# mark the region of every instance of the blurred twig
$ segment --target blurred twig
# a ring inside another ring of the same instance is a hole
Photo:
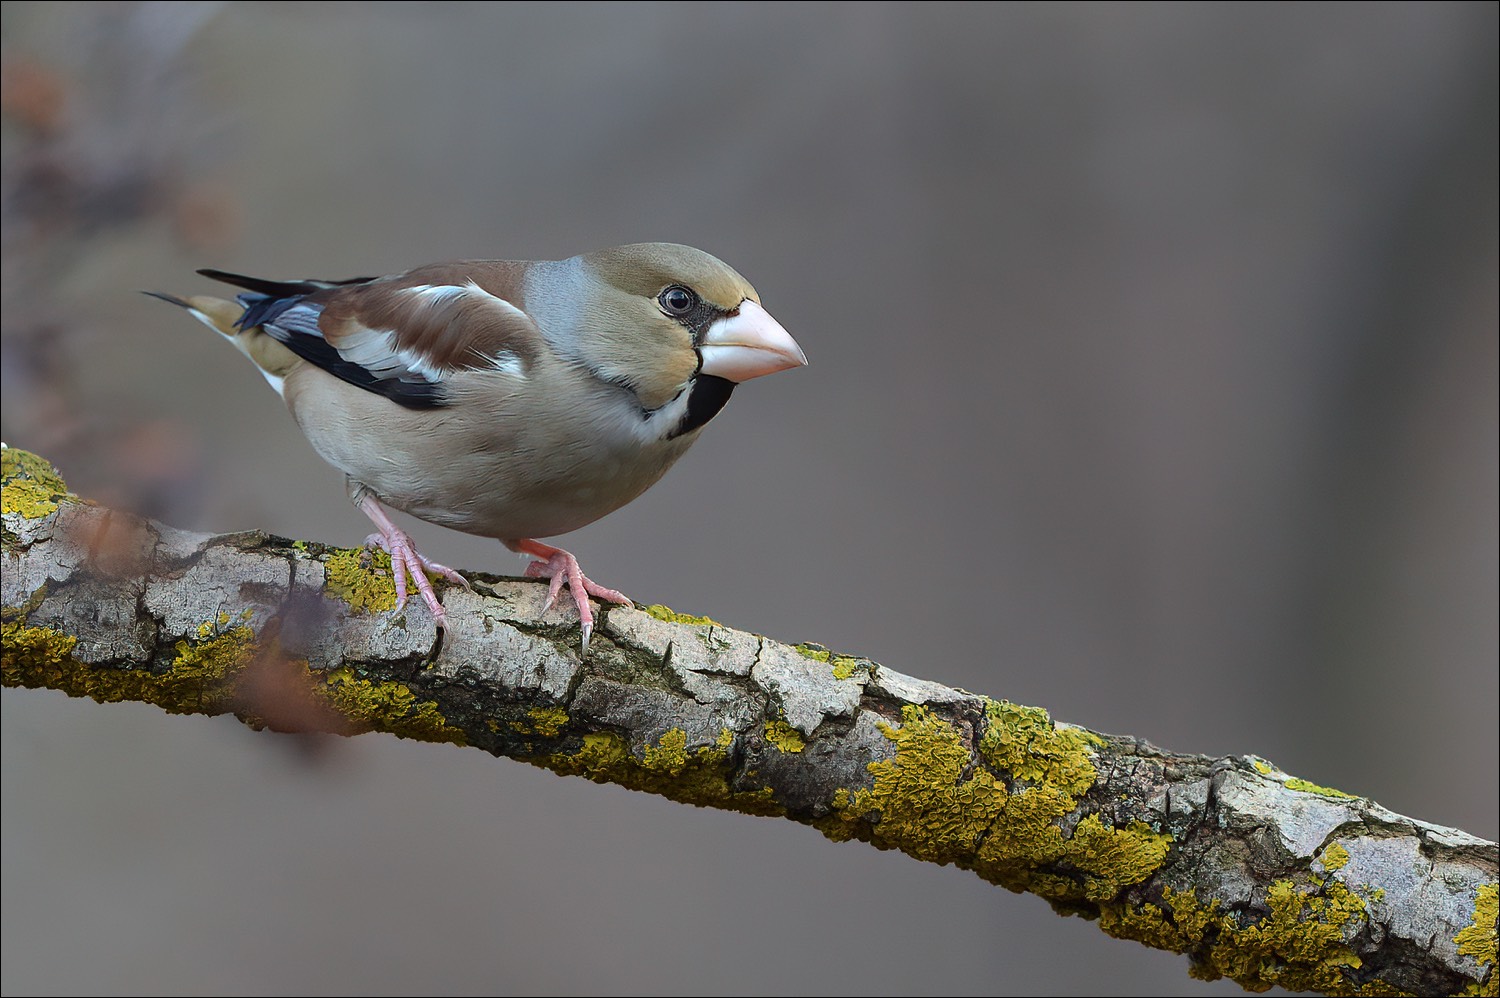
[[[91,337],[110,332],[91,330],[69,302],[69,285],[98,256],[103,235],[161,224],[182,244],[196,249],[221,248],[236,233],[236,202],[204,175],[213,144],[204,140],[211,127],[187,81],[190,42],[224,5],[216,2],[35,4],[7,17],[44,23],[53,55],[5,48],[0,54],[0,114],[4,140],[0,163],[0,309],[4,323],[2,374],[7,413],[24,413],[30,441],[62,459],[85,448],[123,455],[114,471],[123,482],[115,495],[135,508],[162,510],[160,476],[172,476],[172,462],[161,459],[179,448],[175,440],[159,446],[166,427],[141,427],[85,404],[73,372]]]

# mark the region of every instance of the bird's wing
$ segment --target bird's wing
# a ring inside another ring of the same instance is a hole
[[[519,272],[513,264],[441,264],[386,278],[358,278],[342,282],[314,281],[275,282],[217,271],[200,271],[207,276],[247,289],[236,298],[244,311],[237,324],[242,329],[257,327],[307,361],[349,383],[410,408],[435,408],[447,404],[446,380],[457,371],[486,371],[523,379],[543,346],[541,334],[524,309],[493,289],[519,283]]]

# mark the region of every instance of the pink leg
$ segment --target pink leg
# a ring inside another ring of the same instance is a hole
[[[430,572],[469,589],[468,581],[456,571],[426,558],[417,551],[409,535],[394,524],[380,504],[369,491],[361,489],[356,494],[355,503],[377,527],[379,532],[366,538],[366,544],[377,545],[388,552],[391,556],[398,608],[404,605],[407,597],[407,578],[411,579],[420,593],[439,627],[446,627],[446,614],[426,574]]]
[[[546,577],[550,579],[548,594],[543,608],[544,612],[553,606],[564,583],[568,584],[579,613],[582,633],[582,648],[586,652],[595,622],[587,598],[593,596],[603,601],[630,606],[634,605],[630,599],[618,591],[600,586],[584,576],[576,558],[565,550],[530,539],[501,541],[510,549],[535,558],[526,568],[525,575],[532,578]]]

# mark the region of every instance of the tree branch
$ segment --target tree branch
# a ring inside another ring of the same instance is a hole
[[[443,594],[451,628],[440,634],[420,602],[398,611],[384,557],[259,534],[195,535],[78,500],[46,462],[21,450],[3,451],[3,679],[6,686],[47,687],[103,701],[142,700],[175,712],[232,713],[256,727],[353,733],[372,731],[472,746],[553,770],[660,794],[682,802],[790,818],[837,840],[857,839],[937,863],[953,863],[1012,890],[1037,892],[1062,912],[1096,919],[1107,933],[1190,955],[1194,976],[1331,993],[1496,994],[1497,847],[1463,832],[1396,815],[1374,803],[1293,778],[1258,757],[1213,758],[1165,752],[1138,738],[1104,735],[1049,719],[1047,712],[953,689],[811,645],[792,646],[661,608],[608,608],[587,660],[578,657],[578,630],[566,608],[542,613],[543,584],[475,575],[473,592],[449,586]]]

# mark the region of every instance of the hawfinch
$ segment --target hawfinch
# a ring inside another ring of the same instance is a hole
[[[184,308],[246,354],[280,396],[319,455],[346,474],[349,497],[379,529],[367,541],[390,552],[399,606],[410,578],[441,627],[447,619],[426,572],[468,585],[460,574],[421,555],[384,509],[387,505],[440,525],[498,540],[532,560],[525,575],[549,578],[548,608],[566,582],[579,611],[585,651],[594,625],[588,597],[629,605],[629,599],[586,578],[573,554],[537,540],[575,530],[630,502],[657,481],[694,441],[741,381],[807,364],[797,343],[764,309],[754,288],[735,271],[708,253],[677,244],[643,243],[602,250],[560,261],[464,261],[423,266],[399,275],[338,281],[271,281],[211,270],[198,273],[243,289],[235,298],[156,296]]]

